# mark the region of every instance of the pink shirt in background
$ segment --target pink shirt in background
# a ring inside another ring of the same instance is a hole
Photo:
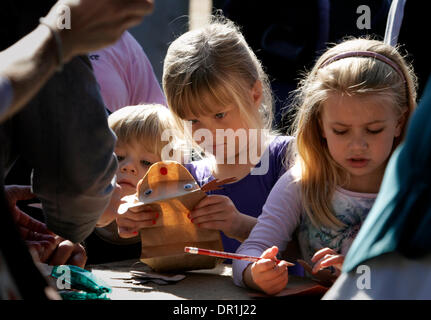
[[[107,108],[112,112],[126,106],[147,103],[155,103],[167,105],[166,100],[159,83],[154,73],[151,63],[140,45],[127,30],[120,39],[113,45],[89,54],[97,81],[99,83],[101,94]]]

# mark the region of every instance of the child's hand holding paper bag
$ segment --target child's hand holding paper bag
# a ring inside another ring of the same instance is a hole
[[[223,251],[220,232],[216,230],[210,230],[196,227],[187,217],[199,201],[207,197],[205,191],[216,189],[222,184],[233,181],[232,178],[221,181],[212,181],[201,189],[187,169],[177,162],[173,161],[162,161],[152,165],[145,176],[137,185],[137,194],[122,198],[126,202],[119,206],[118,213],[125,218],[118,218],[118,222],[129,231],[139,225],[142,247],[141,260],[157,271],[172,271],[214,268],[219,259],[206,256],[191,256],[184,253],[184,246],[191,246]]]
[[[137,237],[139,230],[145,228],[153,226],[157,221],[160,215],[160,210],[158,210],[153,206],[143,204],[145,205],[141,205],[129,208],[125,212],[118,215],[116,221],[118,228],[118,235],[123,238]]]

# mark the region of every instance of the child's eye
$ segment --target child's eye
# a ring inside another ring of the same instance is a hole
[[[120,162],[124,160],[126,158],[124,156],[116,155],[118,162]]]
[[[152,163],[146,160],[141,160],[141,164],[144,166],[150,166],[154,163]]]
[[[216,119],[221,119],[225,117],[226,113],[227,112],[223,112],[221,113],[217,113],[215,116]]]
[[[385,128],[380,128],[382,129],[374,130],[367,129],[367,132],[371,134],[377,134],[383,131],[384,129]]]
[[[198,120],[194,119],[192,120],[188,120],[190,121],[192,125],[198,123]]]
[[[332,129],[334,134],[338,135],[342,135],[346,133],[347,131],[348,130],[343,130],[339,131],[339,130]]]

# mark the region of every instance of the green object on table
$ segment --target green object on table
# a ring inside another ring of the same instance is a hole
[[[58,291],[61,296],[63,300],[111,300],[107,297],[106,293],[99,294],[95,293],[82,291],[65,290],[63,291]]]
[[[76,300],[99,299],[109,299],[106,294],[112,292],[111,288],[101,280],[99,279],[91,272],[82,268],[72,265],[57,265],[59,266],[54,266],[51,272],[51,276],[65,283],[62,289],[66,288],[69,289],[74,289],[69,291],[60,291],[61,296],[65,299],[70,300],[76,299]],[[57,282],[57,288],[59,285]]]

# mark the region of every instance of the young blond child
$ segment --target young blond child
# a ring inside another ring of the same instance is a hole
[[[107,256],[112,262],[117,257],[122,259],[139,257],[140,247],[140,240],[138,236],[138,230],[153,225],[160,214],[145,207],[138,208],[134,211],[130,210],[121,215],[117,214],[117,210],[124,196],[136,193],[136,185],[144,176],[153,163],[163,160],[175,160],[183,163],[188,155],[184,148],[186,144],[182,128],[169,109],[162,105],[156,104],[144,105],[128,106],[120,109],[111,114],[108,119],[109,126],[117,136],[117,141],[115,149],[119,164],[116,179],[116,187],[109,205],[98,221],[97,226],[91,239],[87,239],[86,245],[90,262],[101,261],[107,261]],[[124,247],[126,244],[135,246]]]
[[[285,248],[294,231],[298,230],[298,239],[303,259],[313,266],[313,274],[323,268],[334,267],[336,271],[340,269],[345,255],[376,198],[389,157],[402,139],[408,119],[415,106],[416,92],[416,79],[411,69],[396,49],[379,41],[367,39],[349,39],[333,47],[321,56],[312,70],[302,82],[296,100],[297,112],[294,132],[296,156],[293,168],[282,176],[271,192],[255,227],[248,238],[239,249],[238,253],[264,257],[256,263],[233,261],[234,284],[261,290],[269,294],[276,294],[286,286],[289,279],[285,261],[275,262],[276,254]]]
[[[201,228],[214,229],[222,231],[222,238],[225,251],[234,252],[256,224],[257,218],[271,189],[278,179],[285,171],[285,157],[286,149],[292,138],[285,136],[277,136],[271,129],[273,118],[273,101],[268,79],[260,63],[237,27],[229,20],[216,16],[211,23],[201,28],[184,33],[169,46],[164,62],[163,85],[169,108],[190,127],[194,140],[206,153],[208,159],[191,163],[187,167],[201,185],[211,180],[235,177],[237,181],[224,185],[223,189],[209,192],[209,196],[202,200],[190,214],[191,221]]]

